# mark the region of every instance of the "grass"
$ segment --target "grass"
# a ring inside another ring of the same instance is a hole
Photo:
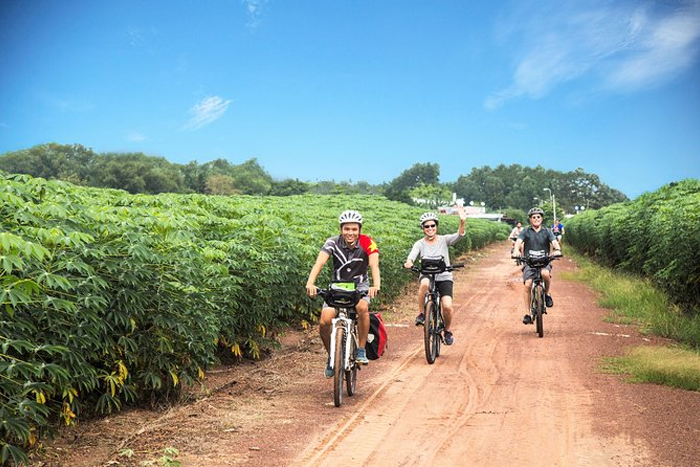
[[[573,257],[580,269],[575,273],[564,273],[560,276],[566,279],[582,281],[600,293],[599,304],[611,310],[608,321],[639,326],[641,332],[656,335],[675,340],[680,345],[672,347],[640,347],[631,349],[625,356],[606,359],[605,371],[628,374],[632,381],[657,383],[691,390],[700,391],[700,310],[693,314],[682,313],[663,292],[653,287],[650,281],[640,277],[603,267],[580,255],[574,254],[569,248],[567,255]]]
[[[635,382],[645,382],[666,385],[687,390],[700,391],[700,354],[680,347],[657,347],[642,346],[631,348],[624,357],[607,357],[602,370],[612,373],[630,375],[629,380]]]

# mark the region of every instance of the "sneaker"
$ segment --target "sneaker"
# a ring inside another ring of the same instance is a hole
[[[334,369],[331,367],[330,362],[330,358],[329,358],[326,365],[325,369],[324,374],[326,378],[332,378],[334,375]]]
[[[448,331],[445,331],[444,336],[444,341],[447,346],[452,345],[454,341],[454,338],[452,332]]]
[[[420,313],[416,318],[415,321],[415,325],[418,326],[423,326],[425,321],[425,317],[424,313]]]
[[[523,324],[532,324],[532,319],[530,315],[529,314],[525,314],[523,318]]]
[[[356,362],[360,363],[364,365],[366,365],[370,362],[366,356],[366,352],[364,348],[358,348],[356,352],[356,354],[355,358]]]
[[[551,295],[545,295],[545,301],[546,307],[553,307],[553,301]]]

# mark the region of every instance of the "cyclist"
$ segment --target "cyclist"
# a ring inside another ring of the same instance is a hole
[[[522,223],[518,220],[515,226],[512,230],[509,236],[509,237],[511,241],[511,256],[513,253],[514,249],[513,249],[516,241],[520,234],[522,230]]]
[[[307,294],[311,297],[316,296],[317,292],[315,285],[318,275],[329,258],[333,258],[332,282],[354,282],[358,291],[366,291],[367,295],[357,304],[358,346],[356,357],[356,361],[364,365],[369,363],[365,352],[365,348],[369,327],[369,305],[370,299],[376,297],[380,290],[379,249],[372,238],[361,233],[363,221],[361,214],[353,210],[346,210],[339,215],[340,235],[332,237],[326,240],[309,275],[306,285]],[[330,340],[332,321],[336,314],[336,310],[324,303],[319,322],[319,332],[325,348],[329,355],[324,375],[329,378],[333,377],[333,370],[330,366]],[[371,271],[373,286],[369,286],[368,267]]]
[[[550,243],[553,250],[552,256],[561,256],[560,246],[552,231],[542,226],[543,222],[544,211],[539,207],[535,207],[529,210],[528,215],[530,226],[523,230],[515,243],[514,252],[516,256],[519,252],[523,257],[532,254],[546,255],[550,249]],[[527,312],[523,318],[523,324],[532,324],[531,317],[529,311],[531,297],[530,297],[532,281],[535,275],[535,270],[524,264],[523,269],[524,295]],[[550,272],[552,268],[551,263],[541,270],[543,280],[545,284],[545,303],[547,307],[553,307],[553,301],[549,292],[551,280],[551,276]]]
[[[558,241],[560,242],[560,247],[561,245],[564,233],[564,226],[560,221],[559,219],[556,219],[554,223],[553,225],[552,223],[551,229],[557,240]]]
[[[411,268],[418,255],[422,258],[435,258],[444,257],[445,263],[450,266],[448,247],[457,243],[465,234],[466,212],[462,204],[457,205],[460,222],[457,233],[448,235],[437,235],[438,216],[431,212],[424,213],[420,218],[420,224],[424,234],[423,238],[414,243],[413,247],[404,265],[405,268]],[[453,309],[452,305],[453,277],[451,272],[443,272],[436,276],[436,285],[440,293],[445,329],[444,339],[446,345],[452,345],[454,341],[453,334],[450,330],[451,326]],[[419,279],[419,287],[417,297],[419,313],[415,320],[416,327],[424,325],[425,317],[423,309],[430,282],[429,278],[422,275]]]

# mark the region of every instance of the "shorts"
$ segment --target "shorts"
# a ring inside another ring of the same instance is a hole
[[[371,300],[369,296],[365,295],[360,299],[366,301],[368,304],[368,306],[371,302]],[[325,308],[333,308],[324,301],[322,307]]]
[[[441,297],[447,296],[452,297],[453,293],[453,281],[446,280],[448,281],[436,281],[436,287]],[[427,276],[424,276],[419,280],[421,280],[425,277],[427,278]]]
[[[527,282],[529,280],[534,278],[535,276],[535,268],[532,268],[526,265],[524,265],[522,270],[523,272],[523,283]],[[545,267],[541,269],[546,270],[550,272],[550,278],[551,276],[552,264],[550,263]]]

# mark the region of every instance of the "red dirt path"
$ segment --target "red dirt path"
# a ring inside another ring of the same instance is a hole
[[[206,393],[197,393],[193,401],[163,412],[132,410],[65,430],[32,465],[39,466],[139,465],[143,461],[158,461],[166,447],[177,448],[182,466],[334,466],[342,462],[358,465],[603,466],[700,466],[700,393],[652,385],[627,383],[619,376],[599,372],[602,357],[621,355],[628,346],[665,344],[661,339],[643,336],[632,327],[603,322],[608,312],[596,306],[596,296],[583,284],[562,279],[557,273],[576,269],[568,258],[555,263],[553,293],[555,306],[545,318],[545,337],[538,339],[533,326],[522,325],[522,287],[519,270],[508,257],[506,244],[492,246],[468,259],[469,267],[456,273],[455,292],[454,346],[445,347],[434,365],[427,365],[422,348],[422,329],[411,324],[416,312],[411,292],[383,314],[389,326],[389,348],[386,355],[359,372],[357,395],[345,398],[342,408],[332,406],[332,381],[322,377],[325,358],[316,332],[291,332],[282,338],[283,348],[265,361],[220,368],[208,375]],[[119,454],[126,448],[134,452],[131,458]]]

